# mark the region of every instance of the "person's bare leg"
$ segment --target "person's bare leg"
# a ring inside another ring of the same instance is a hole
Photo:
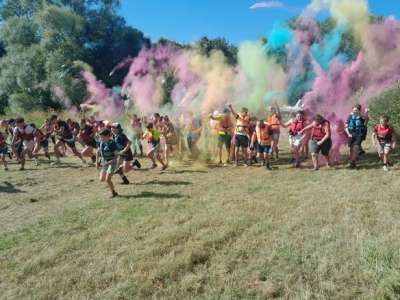
[[[312,153],[311,155],[313,164],[314,170],[318,170],[318,154],[316,153]]]

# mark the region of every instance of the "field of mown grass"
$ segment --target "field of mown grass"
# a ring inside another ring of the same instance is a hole
[[[105,187],[98,182],[96,169],[83,167],[73,158],[68,158],[61,167],[53,167],[45,163],[38,167],[28,163],[26,172],[17,171],[17,165],[11,165],[8,173],[0,171],[0,299],[400,299],[400,168],[395,166],[393,172],[385,173],[372,162],[377,158],[371,153],[365,157],[359,171],[349,171],[341,168],[316,172],[290,169],[286,164],[287,154],[271,173],[259,168],[217,168],[196,163],[175,163],[169,171],[137,171],[129,175],[131,186],[121,186],[115,177],[121,197],[111,200]]]

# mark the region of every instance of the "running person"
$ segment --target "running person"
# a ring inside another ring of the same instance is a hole
[[[248,160],[250,160],[248,152],[249,144],[249,129],[250,119],[248,109],[244,107],[242,108],[240,113],[236,113],[231,104],[229,108],[236,120],[236,126],[234,135],[235,143],[235,165],[238,166],[239,164],[239,158],[240,150],[242,150],[242,154],[244,158],[245,162],[245,166],[248,166],[249,164]]]
[[[143,140],[144,139],[147,141],[148,145],[148,149],[147,154],[148,158],[152,161],[152,165],[151,169],[157,168],[156,159],[160,162],[162,166],[162,170],[168,169],[167,168],[167,166],[162,159],[160,153],[160,132],[154,129],[153,123],[149,123],[146,127],[146,131],[143,136]]]
[[[306,131],[311,130],[311,138],[309,143],[309,147],[311,152],[313,165],[315,171],[319,169],[319,154],[321,153],[326,159],[328,167],[330,164],[330,151],[332,146],[331,133],[331,129],[329,121],[325,119],[319,114],[315,116],[314,121],[299,132],[301,135]]]
[[[164,125],[163,128],[164,130],[163,135],[165,139],[164,155],[166,164],[169,165],[169,157],[172,153],[174,149],[173,147],[177,145],[178,143],[178,139],[177,134],[175,130],[175,128],[173,124],[170,120],[168,116],[164,116],[163,121]]]
[[[131,142],[125,134],[120,124],[118,123],[113,123],[111,127],[112,135],[113,133],[112,140],[116,143],[119,153],[118,168],[115,173],[121,176],[122,180],[123,180],[123,184],[129,184],[129,180],[127,179],[126,175],[135,166],[140,169],[141,165],[137,159],[134,159],[133,154],[131,148]]]
[[[8,169],[6,158],[6,157],[8,154],[8,147],[6,141],[6,137],[4,133],[0,131],[0,158],[3,164],[4,168],[5,171],[9,170]]]
[[[99,133],[100,142],[99,147],[97,153],[96,162],[96,166],[98,169],[101,168],[99,179],[102,182],[106,182],[111,192],[111,199],[119,195],[115,190],[114,185],[112,181],[112,177],[115,172],[117,168],[118,149],[116,144],[112,138],[110,129],[104,127]]]
[[[374,126],[374,130],[372,136],[372,141],[377,150],[378,154],[384,165],[383,168],[385,171],[389,171],[389,155],[392,149],[395,149],[395,132],[393,128],[389,123],[389,117],[383,115],[380,119],[380,123]]]
[[[349,168],[354,170],[357,166],[357,162],[362,148],[361,147],[362,143],[366,136],[367,130],[367,119],[361,115],[361,105],[355,105],[352,112],[348,118],[345,126],[345,130],[348,137],[348,145],[350,148],[350,161]]]
[[[16,118],[16,127],[14,128],[12,142],[12,146],[18,158],[21,165],[20,169],[21,171],[25,169],[25,156],[27,155],[32,158],[33,151],[35,146],[35,128],[29,125],[25,124],[25,120],[22,118]]]
[[[66,122],[61,120],[56,121],[55,129],[55,133],[58,139],[56,142],[54,149],[56,160],[55,164],[60,164],[60,158],[61,156],[60,147],[67,146],[70,148],[74,155],[78,157],[82,162],[83,164],[87,164],[81,153],[78,152],[75,143],[75,139],[72,132],[70,128]]]
[[[143,147],[141,143],[141,137],[143,136],[142,121],[136,114],[132,115],[128,115],[129,121],[133,132],[132,137],[133,155],[136,157],[140,152],[140,157],[143,157]]]
[[[95,151],[97,147],[97,143],[95,138],[96,134],[94,126],[92,125],[84,119],[81,119],[80,126],[80,128],[78,136],[79,140],[83,143],[84,147],[82,151],[81,150],[81,155],[84,157],[90,157],[92,161],[93,164],[96,163],[96,156]]]

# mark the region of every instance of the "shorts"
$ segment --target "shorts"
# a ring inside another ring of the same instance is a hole
[[[263,153],[267,154],[271,154],[272,153],[272,149],[271,145],[261,145],[259,143],[257,149],[258,153],[263,154]]]
[[[249,139],[247,135],[236,134],[235,137],[235,147],[249,148]]]
[[[361,135],[354,135],[350,138],[348,138],[348,145],[349,147],[356,146],[361,146],[361,145],[364,140],[364,136],[360,134]]]
[[[298,148],[302,146],[303,144],[303,136],[298,134],[299,135],[293,135],[289,136],[289,142],[290,146],[294,148]]]
[[[280,130],[275,130],[277,129],[273,130],[272,129],[272,134],[271,136],[272,140],[276,143],[278,143],[280,138]]]
[[[150,143],[149,141],[148,146],[147,156],[148,155],[151,153],[154,153],[156,156],[159,152],[160,148],[160,143]]]
[[[110,161],[103,161],[101,171],[101,173],[110,174],[114,174],[117,169],[117,161],[118,160],[114,159]]]
[[[129,161],[127,162],[133,161],[134,158],[133,155],[132,151],[129,149],[128,151],[121,155],[120,154],[120,158],[124,161]]]
[[[388,153],[392,150],[392,146],[391,143],[378,143],[376,147],[377,149],[378,154],[381,155],[383,154]]]
[[[49,143],[48,139],[44,139],[46,140],[42,140],[40,143],[40,146],[44,149],[48,149],[49,147]]]
[[[327,139],[322,145],[317,145],[318,141],[316,140],[310,140],[309,144],[310,150],[310,152],[314,154],[318,154],[320,153],[325,156],[328,156],[330,152],[332,145],[332,141],[331,139]]]
[[[35,146],[35,142],[33,140],[29,140],[29,141],[24,140],[23,143],[23,150],[28,150],[26,151],[32,152],[34,150]]]
[[[227,134],[221,135],[223,134],[219,134],[218,137],[218,146],[220,147],[224,145],[225,145],[226,148],[230,148],[231,144],[231,139],[232,139],[231,135]]]
[[[96,139],[93,139],[89,141],[84,143],[86,147],[91,147],[95,149],[97,148],[97,144],[95,140]]]
[[[59,138],[59,142],[60,141],[64,143],[72,149],[74,149],[76,147],[75,144],[75,140],[74,138],[70,139]]]
[[[8,155],[8,147],[6,146],[2,147],[0,147],[0,157]]]

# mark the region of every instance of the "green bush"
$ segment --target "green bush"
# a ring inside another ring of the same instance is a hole
[[[373,100],[369,106],[370,110],[371,125],[378,124],[380,116],[385,115],[389,116],[391,124],[396,130],[398,134],[400,131],[400,87],[398,87],[387,91]]]

